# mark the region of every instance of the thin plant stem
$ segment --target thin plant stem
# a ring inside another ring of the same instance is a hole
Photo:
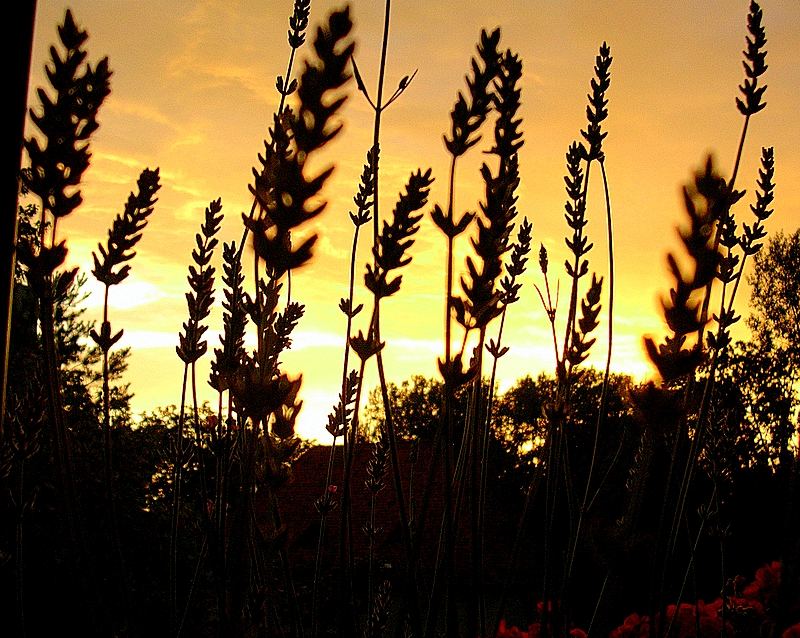
[[[685,570],[675,606],[676,611],[670,620],[665,636],[668,637],[672,630],[674,622],[681,604],[688,579],[693,568],[699,542],[705,527],[707,518],[706,514],[701,517],[700,524],[691,547],[689,562]],[[707,513],[711,505],[715,500],[717,492],[717,487],[714,483],[708,506],[703,510]]]
[[[398,457],[396,437],[391,411],[382,359],[379,352],[377,358],[378,370],[385,410],[385,423],[389,444],[389,451],[396,497],[398,502],[398,511],[401,528],[401,535],[407,558],[407,579],[409,602],[409,618],[413,635],[422,636],[422,629],[415,569],[413,548],[407,511],[403,490]]]
[[[341,390],[342,404],[342,425],[345,440],[348,423],[346,409],[346,402],[349,395],[348,378],[349,359],[350,349],[349,337],[352,327],[356,261],[357,248],[361,224],[355,226],[350,258],[348,307],[344,347]],[[312,587],[312,617],[311,632],[312,638],[316,638],[317,634],[318,620],[317,614],[318,586],[320,578],[325,533],[328,511],[321,512],[320,527],[316,551],[314,575]],[[325,491],[330,489],[336,446],[337,432],[334,430],[328,461],[325,484]],[[346,448],[343,448],[343,455],[346,455]],[[354,409],[358,410],[358,402]]]
[[[207,549],[207,538],[204,537],[200,552],[197,559],[193,573],[193,575],[186,601],[179,625],[175,634],[176,638],[180,638],[182,632],[189,614],[192,599],[200,572],[201,567],[205,560]]]
[[[174,631],[178,630],[178,602],[177,571],[178,553],[177,549],[181,498],[181,489],[183,460],[183,432],[185,416],[185,402],[188,382],[189,364],[184,364],[179,417],[177,428],[173,461],[172,484],[173,493],[171,519],[171,530],[169,552],[169,598],[171,617]]]
[[[445,379],[444,408],[443,412],[444,426],[443,466],[444,478],[443,482],[444,512],[445,606],[446,632],[447,638],[456,638],[457,628],[456,610],[453,599],[453,593],[455,577],[454,556],[455,535],[452,486],[451,482],[453,475],[453,446],[454,430],[453,403],[455,390],[452,386],[452,381],[448,375]],[[451,309],[453,301],[454,253],[454,237],[448,234],[445,296],[446,300],[445,317],[445,363],[449,365],[452,359],[451,343],[452,339],[452,320]],[[447,213],[448,219],[451,223],[454,217],[455,177],[457,156],[453,154],[450,164],[448,186],[448,198]]]
[[[200,500],[201,510],[206,526],[206,534],[208,534],[211,522],[210,515],[207,510],[208,496],[207,474],[203,450],[202,433],[199,418],[199,403],[197,394],[196,371],[196,362],[192,362],[190,371],[193,415],[193,422],[195,433],[195,438],[199,460],[198,464],[200,475]]]
[[[733,193],[742,155],[749,123],[750,115],[746,115],[744,121],[737,149],[733,172],[730,180],[727,185],[727,189],[729,194]],[[701,313],[701,326],[705,326],[711,299],[713,283],[713,280],[706,285]],[[718,223],[715,231],[714,244],[714,251],[718,250],[721,237],[722,228],[722,224]],[[702,348],[703,328],[701,327],[697,334],[698,344],[698,348]]]
[[[592,480],[596,464],[601,428],[607,416],[607,408],[613,341],[614,286],[615,278],[612,212],[607,174],[604,159],[599,160],[603,181],[606,209],[609,269],[608,273],[609,287],[608,307],[607,350],[599,407],[595,427],[592,452],[582,504],[579,510],[577,526],[569,558],[566,581],[570,580],[580,536],[583,518],[586,512]]]
[[[296,51],[295,47],[291,47],[290,54],[285,77],[285,86],[289,86],[294,61],[296,55]],[[237,253],[237,259],[241,259],[243,251],[249,232],[249,227],[245,224]],[[280,115],[283,111],[285,104],[287,93],[283,90],[279,92],[281,96],[276,114]],[[257,203],[254,197],[248,217],[252,219],[255,214]]]

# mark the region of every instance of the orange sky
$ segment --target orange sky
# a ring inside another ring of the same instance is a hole
[[[615,218],[618,285],[613,368],[642,376],[650,372],[641,350],[641,335],[663,333],[657,298],[669,287],[664,255],[675,243],[675,225],[683,220],[678,188],[711,150],[726,174],[731,170],[742,121],[733,101],[743,76],[741,64],[747,2],[727,0],[700,2],[471,0],[462,2],[393,3],[387,85],[393,88],[402,76],[420,69],[410,89],[383,115],[381,207],[389,212],[410,171],[431,166],[436,177],[430,203],[445,202],[448,158],[441,139],[481,27],[502,26],[502,44],[521,54],[524,65],[522,113],[526,143],[520,154],[522,179],[518,209],[534,223],[534,246],[542,242],[550,249],[551,271],[566,279],[556,266],[564,260],[564,152],[584,125],[586,96],[598,46],[607,40],[614,56],[605,152]],[[58,228],[68,236],[71,263],[90,269],[91,253],[122,206],[142,168],[160,166],[163,188],[127,282],[112,291],[111,325],[126,329],[122,345],[133,345],[130,372],[136,412],[179,401],[182,365],[173,351],[185,314],[186,267],[207,202],[221,196],[226,217],[221,238],[238,241],[241,231],[240,213],[251,208],[247,185],[278,97],[274,77],[284,72],[288,54],[286,32],[290,0],[208,0],[193,2],[109,0],[39,1],[30,92],[44,83],[41,70],[67,5],[90,35],[87,47],[94,61],[107,54],[113,70],[112,93],[100,112],[101,127],[92,142],[93,160],[82,187],[85,204]],[[315,229],[322,235],[313,264],[295,275],[292,294],[308,307],[285,365],[291,373],[303,371],[305,408],[299,422],[301,434],[319,434],[338,392],[345,323],[336,304],[346,293],[351,226],[348,216],[366,150],[371,145],[372,116],[365,102],[354,93],[343,113],[344,133],[321,154],[338,168],[325,189],[330,205]],[[767,108],[752,120],[738,185],[749,193],[737,210],[746,221],[761,146],[775,146],[777,191],[769,231],[795,229],[800,219],[800,142],[797,99],[800,82],[800,3],[763,0],[768,41]],[[433,375],[442,340],[445,241],[426,216],[404,275],[402,290],[382,310],[387,375],[397,381],[416,373]],[[505,340],[512,347],[499,368],[501,388],[525,374],[553,370],[548,324],[532,284],[541,282],[535,267],[525,275],[521,301],[510,309]],[[359,0],[353,3],[358,62],[368,86],[375,86],[384,3]],[[592,270],[606,274],[606,241],[601,182],[591,183],[588,232],[596,245],[590,256]],[[475,210],[480,195],[477,168],[482,156],[475,152],[459,165],[456,204],[459,210]],[[315,25],[337,3],[313,0],[311,22]],[[88,303],[88,316],[100,319],[102,297],[93,294]],[[215,347],[220,312],[213,314],[209,347]],[[591,358],[599,366],[606,358],[602,339]],[[369,251],[365,242],[359,260],[361,273]],[[368,301],[363,285],[357,291],[357,302]]]

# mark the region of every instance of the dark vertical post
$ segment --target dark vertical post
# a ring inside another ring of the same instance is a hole
[[[6,410],[6,395],[12,306],[17,225],[18,190],[18,170],[20,163],[24,126],[27,106],[27,96],[32,46],[36,0],[19,0],[2,23],[3,40],[9,43],[12,51],[12,62],[9,81],[9,91],[11,106],[11,119],[9,123],[10,139],[6,148],[11,160],[5,164],[16,169],[5,174],[6,196],[5,213],[0,212],[0,279],[0,302],[2,309],[0,320],[0,437],[4,429]]]

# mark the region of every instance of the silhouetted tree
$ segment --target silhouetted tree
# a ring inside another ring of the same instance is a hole
[[[749,458],[741,458],[741,465],[764,464],[789,466],[793,456],[791,448],[796,442],[800,399],[800,228],[789,235],[779,232],[770,239],[765,249],[755,255],[753,272],[749,278],[751,289],[749,326],[753,335],[749,341],[736,343],[727,356],[718,394],[726,410],[740,409],[738,436],[746,435],[750,442]]]

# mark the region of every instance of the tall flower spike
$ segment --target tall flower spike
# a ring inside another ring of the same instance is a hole
[[[367,152],[366,162],[363,167],[359,185],[358,193],[354,196],[353,200],[356,207],[356,212],[350,212],[349,215],[354,226],[358,227],[363,225],[371,220],[370,210],[372,210],[374,194],[374,167],[378,157],[379,151],[377,146]]]
[[[304,313],[304,306],[296,302],[290,302],[282,313],[278,314],[273,322],[267,326],[264,332],[264,348],[265,356],[263,365],[267,368],[279,368],[279,356],[291,347],[291,335]]]
[[[533,226],[525,217],[520,225],[517,236],[517,240],[513,245],[511,251],[510,262],[506,264],[507,275],[501,280],[500,285],[503,291],[502,303],[506,306],[519,300],[518,294],[522,285],[517,279],[525,272],[528,255],[531,249],[531,235]]]
[[[311,1],[309,0],[295,0],[294,4],[293,13],[289,19],[288,41],[293,50],[298,48],[305,42],[305,31],[308,25]]]
[[[207,351],[207,342],[201,339],[208,327],[201,323],[209,314],[213,302],[214,268],[209,265],[218,241],[215,236],[219,229],[223,218],[221,200],[217,199],[206,208],[204,222],[201,226],[201,232],[196,235],[197,248],[192,251],[194,265],[190,265],[188,280],[191,291],[186,294],[189,317],[188,321],[183,323],[183,330],[179,335],[179,344],[176,348],[176,352],[183,362],[188,365],[197,361]]]
[[[608,117],[606,92],[610,86],[610,67],[613,59],[610,54],[610,47],[604,42],[599,51],[594,68],[596,77],[591,79],[591,87],[592,91],[588,96],[587,115],[588,125],[586,131],[580,132],[589,145],[588,156],[588,161],[603,159],[602,143],[608,133],[602,131],[601,123]]]
[[[672,381],[695,370],[702,360],[703,354],[701,345],[685,349],[686,337],[702,328],[700,306],[696,293],[706,287],[714,277],[720,260],[720,255],[714,247],[714,223],[725,217],[731,196],[725,179],[717,174],[710,156],[704,170],[696,173],[693,184],[684,188],[684,203],[690,223],[689,229],[680,231],[681,240],[693,264],[692,271],[684,273],[673,254],[668,254],[668,264],[675,283],[669,294],[669,298],[662,301],[663,313],[671,334],[667,336],[662,345],[657,345],[651,337],[645,337],[644,344],[648,355],[665,381]]]
[[[599,325],[598,317],[601,309],[600,300],[603,278],[598,278],[593,274],[591,285],[584,299],[581,303],[581,317],[578,323],[578,329],[573,329],[573,332],[567,359],[573,366],[578,365],[586,359],[596,339],[588,337]]]
[[[103,58],[94,68],[88,62],[81,73],[87,54],[82,47],[88,37],[87,33],[76,26],[71,12],[67,10],[64,22],[57,30],[65,51],[62,56],[55,47],[51,47],[52,65],[46,67],[48,79],[55,92],[54,101],[42,87],[36,91],[41,103],[41,112],[30,110],[31,119],[43,136],[26,139],[24,145],[30,159],[31,169],[26,186],[41,199],[43,212],[49,212],[57,218],[67,215],[82,203],[81,191],[75,190],[90,163],[89,137],[98,128],[97,115],[99,107],[110,92],[110,72],[107,58]],[[44,146],[39,145],[43,138]]]
[[[415,241],[411,238],[418,230],[422,215],[413,215],[426,204],[432,182],[431,168],[424,173],[419,170],[411,174],[405,193],[401,194],[394,210],[391,223],[384,221],[382,230],[374,247],[375,266],[366,264],[365,286],[379,298],[388,297],[399,290],[402,278],[400,274],[392,280],[388,280],[389,273],[410,263],[411,259],[406,253]]]
[[[567,260],[564,264],[569,277],[583,277],[588,271],[588,261],[582,258],[592,249],[593,245],[589,243],[584,231],[587,221],[585,214],[586,210],[586,204],[583,194],[583,185],[584,173],[581,167],[581,162],[586,156],[586,150],[580,143],[574,142],[570,147],[566,155],[567,167],[567,175],[564,177],[568,199],[565,205],[565,218],[568,225],[573,231],[572,238],[566,238],[565,243],[575,256],[575,260],[578,265],[578,270],[575,274],[573,265]]]
[[[496,76],[499,65],[500,55],[498,48],[500,37],[500,29],[496,29],[489,35],[485,30],[481,32],[480,42],[477,48],[480,62],[473,57],[471,61],[472,74],[466,78],[469,92],[469,104],[463,93],[459,91],[455,105],[451,113],[451,136],[444,135],[445,146],[452,155],[458,158],[481,139],[476,133],[488,114],[492,100],[490,89],[491,83]]]
[[[327,431],[335,437],[341,436],[344,432],[349,421],[355,409],[355,402],[357,397],[359,376],[357,371],[352,370],[347,377],[344,396],[340,393],[338,402],[328,417],[328,422],[326,426]]]
[[[755,0],[751,0],[747,21],[749,34],[746,38],[746,48],[743,52],[745,59],[742,63],[745,71],[745,78],[743,84],[739,88],[745,100],[736,97],[736,106],[743,115],[750,116],[762,110],[766,105],[763,99],[767,86],[758,86],[758,79],[768,68],[765,62],[767,52],[764,48],[767,42],[765,31],[761,23],[763,15],[761,8]]]
[[[267,144],[264,157],[258,156],[263,167],[252,170],[256,181],[249,187],[263,214],[254,220],[243,214],[243,222],[253,234],[253,246],[258,257],[263,260],[271,277],[278,279],[288,271],[299,267],[309,261],[317,236],[313,234],[295,248],[291,242],[291,232],[323,211],[325,202],[306,208],[319,194],[325,182],[333,171],[332,166],[311,179],[306,176],[304,170],[308,157],[338,134],[342,124],[331,125],[331,121],[347,98],[338,92],[348,79],[347,64],[355,47],[348,37],[352,26],[348,9],[331,14],[327,28],[318,28],[314,44],[317,59],[307,62],[298,88],[299,106],[296,116],[288,110],[276,117],[272,134],[275,145]]]
[[[478,236],[470,240],[476,253],[477,261],[470,256],[466,258],[467,276],[461,278],[461,285],[464,292],[464,300],[456,301],[454,306],[457,320],[467,329],[484,327],[503,310],[500,306],[502,293],[495,289],[495,284],[502,271],[502,256],[508,251],[509,235],[513,226],[512,221],[516,214],[516,200],[515,191],[519,182],[517,156],[513,154],[506,169],[501,168],[497,177],[493,176],[485,163],[481,170],[485,185],[485,202],[481,203],[482,216],[478,218]]]
[[[522,76],[522,63],[518,56],[507,50],[501,59],[496,80],[495,79],[493,102],[498,113],[498,117],[495,127],[495,144],[490,152],[498,155],[503,158],[509,158],[519,150],[523,143],[520,127],[522,119],[516,117],[521,105],[521,90],[518,86]]]
[[[118,284],[126,278],[131,266],[125,263],[135,256],[133,249],[141,238],[143,230],[157,200],[154,196],[160,187],[159,178],[159,168],[154,171],[145,168],[137,182],[138,194],[130,193],[122,214],[117,215],[108,234],[107,246],[104,248],[102,244],[98,244],[99,257],[93,252],[94,267],[92,271],[97,280],[108,286]],[[113,270],[118,266],[122,266],[118,271]]]
[[[238,257],[235,242],[223,245],[223,270],[224,298],[222,302],[223,311],[223,333],[220,337],[222,348],[214,348],[215,360],[211,363],[210,386],[221,393],[229,388],[231,376],[240,365],[244,351],[245,332],[247,317],[244,305],[244,292],[243,288],[244,278],[241,261]]]
[[[331,120],[346,100],[346,96],[342,95],[331,96],[330,92],[340,90],[350,78],[347,68],[355,47],[349,36],[352,26],[348,8],[330,14],[327,28],[318,28],[313,47],[317,57],[317,63],[307,62],[301,78],[298,94],[300,102],[297,116],[293,122],[292,129],[302,164],[307,154],[325,144],[338,134],[342,124],[331,126]]]
[[[751,228],[747,223],[743,223],[743,235],[740,240],[742,249],[745,255],[750,256],[756,254],[762,247],[761,241],[767,236],[763,223],[774,211],[770,207],[774,199],[774,158],[773,147],[762,148],[761,165],[759,172],[759,178],[757,182],[756,204],[749,206],[756,220]]]

